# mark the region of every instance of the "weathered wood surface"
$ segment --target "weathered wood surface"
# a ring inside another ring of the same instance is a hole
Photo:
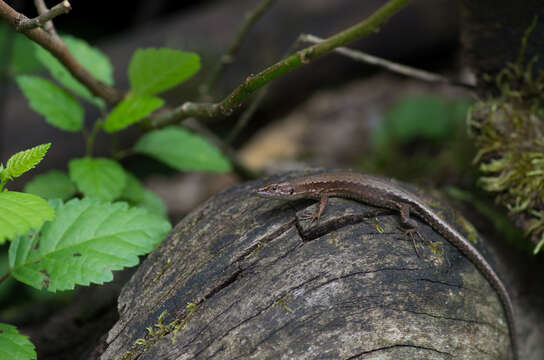
[[[419,257],[415,252],[412,243],[404,234],[397,214],[345,199],[332,199],[318,227],[299,220],[304,211],[316,211],[312,201],[272,201],[254,196],[253,191],[265,181],[240,184],[215,196],[179,223],[164,242],[147,258],[124,288],[119,299],[120,319],[108,334],[102,359],[224,359],[363,359],[381,356],[393,359],[447,359],[456,358],[507,359],[510,353],[508,331],[501,304],[495,292],[475,267],[452,246],[423,223],[419,229],[425,239],[436,243],[419,242]],[[187,303],[199,305],[197,312],[190,312]],[[153,328],[155,334],[151,336],[146,328]],[[280,177],[296,176],[292,173]]]

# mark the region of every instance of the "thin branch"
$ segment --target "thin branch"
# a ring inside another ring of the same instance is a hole
[[[221,57],[219,61],[211,72],[211,75],[206,83],[202,88],[200,93],[204,96],[209,96],[209,89],[211,89],[223,71],[226,65],[231,64],[234,60],[235,56],[239,49],[244,38],[252,27],[258,20],[277,0],[263,0],[256,8],[246,13],[244,21],[239,28],[234,39],[225,54]]]
[[[258,109],[262,102],[265,98],[268,92],[268,86],[265,86],[258,91],[255,98],[247,108],[241,115],[235,125],[231,131],[228,135],[225,141],[228,144],[232,144],[245,127],[246,127],[250,120]]]
[[[45,0],[34,0],[34,3],[38,13],[40,15],[47,13],[49,10],[46,5],[44,1]],[[48,21],[41,27],[51,35],[57,38],[58,38],[58,35],[52,21]]]
[[[208,118],[216,118],[230,115],[252,93],[266,84],[280,76],[327,53],[331,52],[334,48],[342,46],[350,42],[361,38],[377,31],[380,26],[407,4],[411,0],[390,0],[365,20],[329,38],[324,41],[301,50],[255,75],[248,76],[244,82],[231,92],[228,96],[218,103],[201,103],[187,102],[178,107],[170,114],[162,118],[151,119],[151,126],[158,128],[173,124],[192,116]]]
[[[30,19],[26,17],[21,17],[15,30],[19,32],[23,32],[37,27],[41,27],[48,22],[54,18],[60,15],[67,13],[72,9],[69,1],[65,0],[48,10],[42,13],[38,16],[34,18]]]
[[[124,94],[119,90],[109,86],[96,78],[91,74],[75,59],[66,46],[58,37],[53,36],[40,27],[21,31],[27,37],[47,50],[63,64],[73,76],[88,88],[94,95],[99,97],[111,104],[115,104],[123,98]],[[16,29],[20,21],[27,17],[13,9],[2,0],[0,0],[0,17],[4,18],[10,25]]]
[[[475,85],[467,83],[454,81],[444,76],[394,62],[381,58],[356,50],[351,49],[344,47],[335,48],[334,51],[355,60],[381,67],[393,72],[425,81],[439,83],[444,83],[449,85],[458,86],[470,89],[474,89]],[[310,34],[304,34],[300,36],[300,40],[302,41],[316,44],[324,41],[324,39],[318,37]]]
[[[226,138],[225,142],[228,144],[232,144],[242,131],[247,125],[259,107],[266,97],[270,84],[265,85],[265,86],[258,90],[252,101],[240,116],[237,121],[233,128]],[[300,38],[297,38],[285,53],[282,57],[286,57],[292,55],[299,46],[300,46],[301,42]]]

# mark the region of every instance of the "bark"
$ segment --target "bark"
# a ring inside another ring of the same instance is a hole
[[[508,359],[510,352],[508,330],[502,306],[495,292],[478,270],[451,245],[425,224],[420,223],[420,232],[426,241],[418,243],[418,255],[401,227],[398,214],[345,199],[332,199],[319,225],[309,224],[303,219],[305,212],[317,209],[312,201],[274,201],[254,196],[253,191],[266,181],[258,181],[233,187],[215,196],[180,222],[162,244],[144,262],[122,291],[118,304],[120,318],[99,347],[105,350],[99,359],[201,359],[213,357],[219,359],[315,358],[355,359],[377,356],[408,359],[476,358],[481,359]],[[454,224],[455,217],[439,204],[437,209]],[[298,175],[290,173],[274,179]]]

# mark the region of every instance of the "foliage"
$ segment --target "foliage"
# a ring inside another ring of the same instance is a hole
[[[24,192],[37,195],[48,200],[55,199],[67,200],[76,195],[76,187],[67,174],[61,171],[56,170],[52,170],[46,173],[36,176],[24,186]]]
[[[128,74],[131,88],[127,96],[109,110],[105,101],[96,97],[67,70],[57,59],[44,49],[25,40],[25,47],[36,55],[30,57],[47,69],[57,84],[38,76],[24,74],[17,69],[16,82],[32,109],[42,116],[48,124],[62,131],[81,133],[86,138],[86,157],[70,159],[67,172],[55,170],[37,176],[25,185],[25,193],[4,190],[7,182],[22,175],[40,162],[51,144],[40,145],[13,155],[5,165],[0,164],[0,244],[10,239],[8,275],[36,289],[46,289],[51,292],[72,289],[77,285],[101,284],[113,279],[113,271],[138,264],[138,256],[148,253],[162,240],[171,227],[166,218],[166,208],[161,199],[146,188],[115,159],[92,157],[94,140],[101,130],[113,134],[139,123],[165,103],[157,94],[180,84],[197,72],[201,64],[197,54],[169,49],[144,49],[136,51],[130,63]],[[179,169],[187,170],[230,171],[230,164],[215,147],[199,136],[178,127],[150,133],[141,138],[135,149]],[[70,52],[95,78],[109,85],[113,84],[113,69],[107,56],[84,41],[70,36],[61,36]],[[0,358],[35,359],[36,355],[32,344],[11,325],[0,325]],[[99,108],[104,117],[95,121],[92,130],[85,129],[85,113],[80,98]]]
[[[5,64],[0,63],[0,67],[6,70],[6,73],[13,76],[37,70],[41,68],[41,64],[40,63],[33,54],[35,45],[22,34],[17,33],[5,22],[0,22],[0,48],[8,54],[9,58],[3,59]]]
[[[69,164],[69,174],[70,178],[76,185],[79,190],[87,197],[91,197],[101,199],[107,201],[111,201],[119,197],[123,191],[126,182],[126,178],[124,170],[116,161],[104,158],[93,158],[88,157],[72,159]]]
[[[160,216],[150,214],[142,208],[131,208],[125,203],[106,203],[96,199],[74,199],[64,204],[60,200],[53,202],[56,212],[54,221],[47,222],[30,236],[24,235],[15,239],[10,247],[9,256],[11,272],[16,279],[38,289],[45,288],[50,291],[73,289],[75,284],[86,285],[93,283],[101,284],[113,280],[112,271],[138,264],[138,256],[150,252],[162,239],[170,229],[170,224]],[[39,238],[39,248],[33,246]]]
[[[227,171],[231,169],[230,164],[217,149],[204,139],[178,127],[168,127],[163,129],[152,131],[141,137],[134,147],[135,151],[141,153],[151,156],[178,170],[222,171]],[[197,156],[192,152],[197,152]]]
[[[46,122],[53,126],[65,131],[76,132],[81,130],[83,126],[84,116],[84,112],[82,107],[72,95],[49,81],[36,76],[21,75],[17,77],[17,83],[26,97],[29,99],[29,106],[38,113],[45,117]]]
[[[470,104],[467,99],[448,99],[432,95],[404,97],[393,104],[385,115],[385,119],[376,125],[371,134],[371,144],[375,157],[364,157],[364,166],[368,171],[388,174],[397,177],[406,178],[415,174],[456,171],[466,171],[466,164],[470,161],[473,151],[467,138],[464,127],[465,116]],[[410,162],[405,161],[407,155],[412,157]],[[407,154],[406,148],[410,148],[410,154]],[[441,170],[435,167],[442,166]]]
[[[0,213],[2,213],[0,220],[0,243],[4,243],[6,238],[11,241],[17,235],[25,232],[32,228],[36,228],[40,226],[47,220],[51,220],[54,216],[54,212],[50,205],[43,199],[35,195],[10,191],[4,191],[0,193]]]
[[[0,214],[3,214],[0,218],[0,244],[4,243],[6,238],[10,241],[14,236],[25,232],[32,228],[38,227],[42,225],[44,221],[52,219],[54,214],[53,209],[49,206],[45,200],[35,195],[11,191],[7,191],[3,188],[8,181],[20,176],[31,169],[39,163],[45,155],[51,144],[43,144],[27,150],[19,152],[10,157],[5,167],[0,163]]]
[[[84,67],[87,70],[99,80],[109,85],[113,85],[113,69],[109,60],[100,50],[91,46],[83,40],[68,36],[63,36],[64,42],[72,54]],[[41,63],[57,81],[72,92],[81,97],[100,107],[104,107],[104,101],[95,97],[86,87],[73,77],[67,69],[51,54],[40,46],[34,44],[36,56]]]
[[[32,360],[37,358],[37,355],[35,351],[34,346],[30,341],[28,337],[20,334],[17,330],[15,326],[3,323],[0,323],[0,359]]]
[[[129,66],[128,74],[131,85],[131,90],[137,94],[150,95],[159,93],[169,89],[184,81],[198,71],[200,67],[200,61],[198,56],[194,53],[184,52],[166,48],[156,49],[151,48],[137,50],[134,55]]]
[[[144,95],[137,95],[135,96],[129,96],[120,102],[107,117],[104,124],[104,130],[109,133],[117,132],[139,121],[164,104],[163,100],[154,96]]]

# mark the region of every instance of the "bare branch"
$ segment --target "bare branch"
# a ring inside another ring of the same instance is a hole
[[[75,59],[61,39],[47,32],[40,27],[35,27],[30,29],[22,30],[23,34],[47,50],[63,64],[73,76],[88,88],[94,95],[99,97],[111,104],[115,104],[123,98],[124,94],[118,89],[111,87],[97,79],[91,74]],[[19,23],[24,19],[28,19],[26,16],[18,12],[5,3],[5,1],[0,0],[0,17],[4,18],[13,27],[17,29]]]
[[[231,92],[228,96],[218,103],[203,103],[187,102],[176,108],[165,117],[150,119],[151,123],[145,125],[157,128],[177,123],[189,117],[217,118],[229,115],[251,94],[274,79],[333,50],[334,49],[354,40],[361,38],[377,31],[380,26],[407,4],[411,0],[390,0],[366,19],[355,25],[339,33],[334,35],[322,42],[301,50],[255,75],[248,76],[244,82]]]
[[[34,3],[38,13],[40,15],[47,13],[49,10],[46,5],[44,1],[45,0],[34,0]],[[55,37],[58,37],[58,35],[53,24],[53,21],[48,21],[41,27],[50,34]]]
[[[72,9],[70,4],[68,0],[64,0],[49,10],[42,13],[38,16],[31,19],[23,17],[19,20],[16,30],[20,32],[38,27],[42,27],[48,22],[59,15],[64,14],[68,12]]]
[[[224,70],[225,66],[233,62],[235,56],[239,49],[244,38],[251,28],[258,20],[277,0],[263,0],[256,8],[246,13],[244,21],[239,28],[234,39],[233,40],[226,53],[221,57],[219,61],[211,72],[211,75],[206,84],[202,87],[201,92],[203,96],[207,96],[209,93],[209,89],[212,88],[218,78]]]
[[[334,51],[355,60],[381,67],[393,72],[425,81],[429,82],[442,83],[471,89],[475,89],[475,85],[462,82],[456,82],[444,76],[394,62],[381,58],[356,50],[351,49],[344,47],[335,48]],[[323,42],[325,40],[310,34],[304,34],[299,37],[301,41],[307,42],[315,44]]]

